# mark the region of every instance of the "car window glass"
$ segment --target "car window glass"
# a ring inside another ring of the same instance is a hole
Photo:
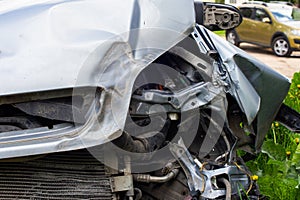
[[[268,17],[270,17],[268,15],[264,10],[260,9],[256,9],[255,14],[255,20],[258,21],[262,21],[263,18]]]
[[[241,8],[240,10],[243,17],[246,18],[251,18],[253,11],[253,9],[249,8]]]
[[[300,20],[300,9],[298,8],[294,8],[292,14],[293,19],[296,20]]]

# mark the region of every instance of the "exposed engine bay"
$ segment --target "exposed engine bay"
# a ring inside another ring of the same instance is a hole
[[[63,189],[55,194],[54,198],[71,195],[70,191],[86,186],[86,193],[78,194],[77,198],[108,199],[112,198],[159,199],[237,199],[243,196],[253,199],[259,199],[260,195],[256,184],[251,178],[251,174],[247,169],[242,158],[237,155],[237,149],[241,148],[250,153],[254,153],[255,134],[251,125],[240,125],[247,124],[247,118],[236,101],[230,94],[230,84],[227,73],[218,61],[218,57],[212,49],[208,49],[206,54],[198,51],[197,38],[200,38],[201,27],[198,27],[191,36],[174,47],[159,57],[139,74],[135,82],[124,131],[121,136],[109,144],[116,147],[101,145],[88,150],[98,159],[100,153],[104,164],[98,163],[106,171],[101,176],[94,167],[96,160],[92,164],[79,157],[76,152],[68,154],[69,158],[62,153],[56,154],[64,156],[53,163],[53,154],[34,157],[23,157],[5,161],[1,166],[10,175],[9,180],[16,180],[10,171],[12,166],[16,168],[30,166],[38,166],[40,171],[37,175],[33,168],[30,176],[20,175],[23,181],[30,181],[33,175],[41,179],[45,176],[51,182],[39,183],[46,186],[31,185],[27,190],[37,198],[52,198],[52,190],[47,185],[59,179],[61,183],[67,180],[70,175],[61,173],[74,173],[74,179],[87,185],[77,185],[75,189],[62,185]],[[58,91],[54,98],[1,105],[0,129],[3,134],[14,131],[16,133],[25,130],[61,127],[69,123],[85,123],[84,117],[77,117],[75,122],[72,117],[81,113],[87,113],[89,103],[93,102],[93,97],[87,92],[80,96],[66,96],[58,97]],[[73,163],[85,162],[77,167],[84,173],[88,169],[94,169],[88,175],[94,178],[93,185],[90,178],[80,174]],[[100,192],[108,189],[95,187],[105,181],[109,180],[110,195]],[[22,198],[28,198],[24,193],[20,192],[15,194]],[[66,172],[50,168],[51,166],[60,167]],[[118,148],[130,153],[138,154],[133,156],[120,151]],[[8,166],[5,162],[17,163]],[[101,90],[97,90],[96,94],[101,95]],[[61,94],[67,95],[67,91]],[[36,190],[29,189],[38,187]]]
[[[255,180],[244,163],[260,151],[266,132],[270,127],[272,122],[276,120],[295,132],[300,132],[300,115],[282,103],[290,84],[287,79],[251,57],[239,49],[226,43],[207,29],[227,29],[239,25],[242,19],[237,9],[230,6],[179,1],[171,5],[175,9],[180,7],[192,12],[178,13],[166,9],[162,2],[158,1],[129,2],[119,1],[118,6],[127,12],[122,17],[124,23],[119,26],[113,26],[114,18],[102,26],[113,31],[98,33],[98,20],[71,24],[69,29],[59,19],[68,20],[68,16],[63,18],[60,11],[74,11],[80,22],[80,14],[85,13],[89,18],[93,13],[98,17],[106,16],[106,10],[99,6],[99,1],[72,1],[68,3],[57,1],[51,3],[27,5],[16,9],[16,12],[25,11],[20,13],[39,13],[31,24],[57,26],[50,41],[41,44],[39,36],[29,37],[28,51],[17,51],[11,54],[4,51],[4,60],[0,65],[2,71],[7,72],[11,64],[18,63],[29,53],[35,55],[24,61],[24,71],[13,70],[14,74],[21,81],[0,89],[0,199],[122,199],[135,200],[181,199],[185,200],[232,199],[263,199]],[[47,53],[41,53],[40,49],[59,49],[64,57],[57,54],[49,59],[48,72],[38,67],[45,65],[44,57]],[[26,76],[27,70],[34,68],[37,73]],[[4,83],[9,79],[3,75],[0,81]],[[241,157],[237,150],[242,150],[246,153]],[[8,6],[8,13],[15,9]],[[24,35],[30,35],[26,27]],[[194,17],[195,10],[201,13]],[[77,26],[86,27],[79,31]],[[117,12],[113,5],[111,10]],[[139,30],[142,26],[146,31]],[[156,30],[157,27],[165,30]],[[85,5],[88,9],[82,9]]]

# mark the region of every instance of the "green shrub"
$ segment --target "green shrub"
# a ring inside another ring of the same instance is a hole
[[[287,200],[291,200],[300,199],[300,147],[299,143],[300,135],[291,132],[287,129],[276,122],[274,122],[266,137],[265,141],[262,148],[262,151],[255,160],[247,162],[247,165],[251,171],[259,176],[258,183],[262,194],[267,195],[270,199]],[[294,74],[294,75],[290,89],[284,103],[299,112],[300,112],[300,72],[299,72]]]
[[[218,31],[214,31],[214,33],[222,37],[225,37],[225,31],[224,30],[220,30]]]

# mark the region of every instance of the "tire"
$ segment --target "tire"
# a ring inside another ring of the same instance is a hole
[[[287,57],[291,55],[292,51],[292,50],[288,41],[286,37],[282,36],[278,36],[280,37],[276,37],[272,42],[272,49],[275,55],[281,57]]]
[[[237,34],[235,30],[229,30],[227,31],[226,32],[226,40],[230,43],[234,44],[235,46],[239,47],[240,44],[238,35]]]

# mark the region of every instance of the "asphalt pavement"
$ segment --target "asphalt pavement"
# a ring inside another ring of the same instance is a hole
[[[296,72],[300,72],[300,51],[298,52],[293,52],[291,56],[289,57],[278,57],[273,54],[271,48],[263,48],[259,46],[243,43],[239,47],[251,55],[269,66],[275,70],[288,77],[288,78],[292,78],[293,74]]]

